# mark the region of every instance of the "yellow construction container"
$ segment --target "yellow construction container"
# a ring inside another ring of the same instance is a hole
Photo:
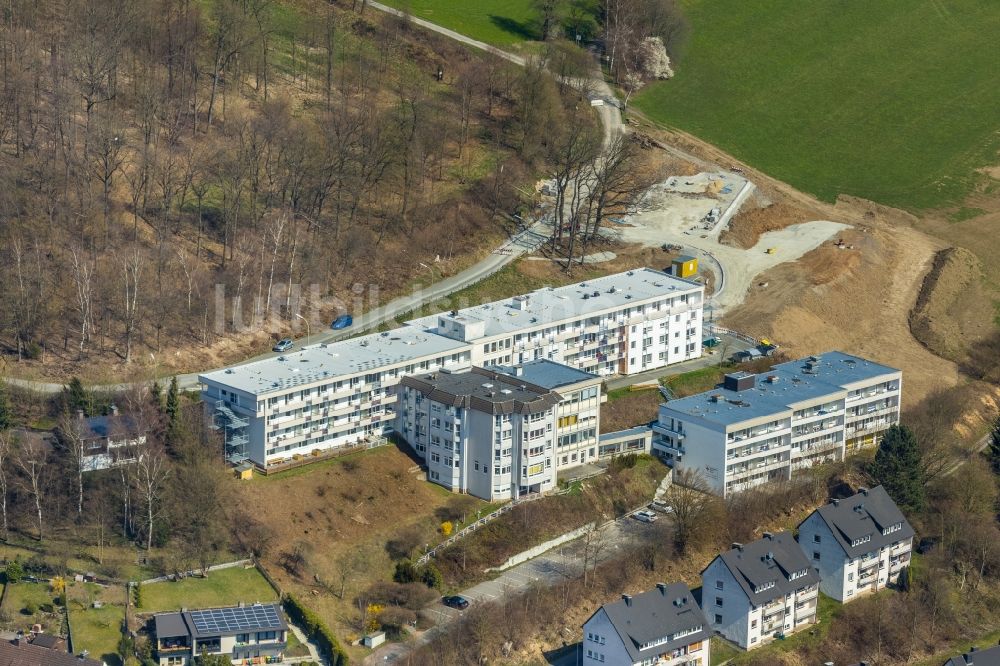
[[[247,462],[245,462],[238,465],[234,468],[235,477],[241,480],[249,480],[253,478],[253,465]]]
[[[698,260],[694,257],[686,255],[682,255],[672,260],[672,274],[678,277],[685,278],[693,276],[698,273]]]

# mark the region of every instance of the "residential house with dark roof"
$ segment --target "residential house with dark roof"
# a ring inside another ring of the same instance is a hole
[[[970,650],[960,655],[954,656],[946,661],[942,666],[1000,666],[1000,646],[996,646],[984,649],[979,649],[973,646]]]
[[[762,538],[748,544],[734,544],[731,549],[717,556],[702,573],[702,608],[713,629],[745,649],[751,649],[782,635],[788,635],[815,623],[817,619],[819,576],[795,541],[791,532],[785,531],[777,534],[765,533]]]
[[[637,595],[623,595],[622,600],[601,606],[583,625],[582,664],[590,666],[595,664],[647,666],[708,666],[710,662],[710,641],[712,630],[686,583],[659,584],[654,589]]]
[[[799,525],[799,546],[820,574],[822,592],[843,603],[859,596],[879,590],[897,581],[900,573],[910,562],[914,530],[882,486],[869,489],[862,488],[852,497],[832,501],[816,510]]]
[[[40,641],[36,638],[33,642],[29,642],[27,637],[19,637],[12,640],[0,640],[0,665],[5,666],[104,666],[103,662],[87,657],[84,653],[78,656],[65,652],[65,643],[51,642],[47,639]]]
[[[85,417],[81,411],[76,418],[68,420],[57,431],[57,438],[62,446],[71,449],[79,444],[82,448],[84,471],[88,472],[112,468],[136,460],[147,440],[145,429],[130,414],[119,414],[118,409],[112,404],[110,414],[90,417]]]
[[[278,604],[256,604],[230,607],[155,614],[153,620],[157,661],[160,666],[185,666],[194,663],[194,658],[204,654],[228,656],[234,664],[245,663],[280,663],[287,645],[288,626]]]

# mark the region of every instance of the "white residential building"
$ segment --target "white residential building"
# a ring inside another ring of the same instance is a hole
[[[634,596],[624,595],[621,601],[601,606],[583,625],[582,664],[589,666],[604,664],[611,666],[709,666],[711,628],[685,583],[659,584],[654,589]]]
[[[763,538],[745,545],[734,543],[732,549],[717,556],[702,573],[702,609],[712,628],[745,649],[753,649],[781,635],[788,635],[815,623],[817,619],[819,577],[789,531],[776,534],[765,533]]]
[[[697,357],[701,354],[703,285],[645,268],[562,287],[541,289],[527,295],[416,320],[392,331],[314,346],[259,361],[201,374],[202,399],[215,413],[216,425],[224,432],[228,459],[235,463],[249,460],[262,469],[359,443],[392,432],[400,377],[446,369],[457,370],[474,366],[515,365],[538,359],[552,360],[599,375],[640,372]],[[574,452],[591,460],[592,439],[579,440],[564,447],[571,458]]]
[[[854,496],[832,502],[816,510],[799,525],[799,545],[814,567],[819,570],[821,581],[820,588],[827,595],[844,603],[863,595],[874,592],[896,582],[902,569],[909,565],[914,531],[882,486],[878,486],[870,490],[863,488]]]
[[[442,372],[403,377],[399,413],[399,433],[427,463],[427,479],[457,492],[467,493],[492,501],[516,498],[527,493],[539,493],[552,490],[556,483],[555,451],[556,409],[562,397],[553,391],[519,382],[509,376],[474,367],[471,372],[453,373]]]
[[[790,479],[797,469],[844,458],[845,454],[876,445],[880,435],[899,420],[902,371],[840,352],[831,352],[781,364],[761,375],[738,373],[727,375],[720,388],[662,404],[654,430],[653,451],[675,466],[696,469],[717,493],[727,496],[772,480]]]

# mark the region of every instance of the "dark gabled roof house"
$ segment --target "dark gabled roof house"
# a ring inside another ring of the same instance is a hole
[[[829,527],[839,545],[847,557],[853,558],[899,541],[912,538],[915,532],[882,486],[869,489],[861,488],[857,494],[845,499],[836,500],[815,510]]]
[[[621,601],[603,605],[584,624],[585,631],[605,619],[612,625],[622,642],[632,663],[641,663],[646,659],[710,639],[712,632],[702,612],[686,584],[682,583],[663,584],[659,583],[654,590],[635,595],[624,595]]]
[[[813,585],[819,583],[819,577],[789,531],[776,534],[765,532],[763,538],[747,544],[734,544],[733,548],[717,556],[730,571],[753,606],[762,606],[779,597],[783,597],[807,585]]]
[[[92,659],[67,653],[57,648],[46,647],[42,644],[29,643],[26,638],[21,637],[13,640],[0,640],[0,665],[5,666],[103,666],[103,662]]]
[[[951,658],[945,662],[943,666],[1000,666],[1000,646],[996,646],[984,649],[978,649],[974,646],[968,651],[960,655]]]

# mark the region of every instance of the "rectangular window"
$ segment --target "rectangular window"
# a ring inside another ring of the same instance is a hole
[[[715,585],[717,590],[722,590],[724,589],[724,585],[723,581],[719,580],[717,580]]]
[[[821,557],[820,553],[818,551],[814,551],[813,554],[813,560],[816,561],[820,561]]]
[[[815,534],[813,537],[813,542],[816,543],[820,543],[821,541],[821,537],[819,534]]]
[[[714,617],[714,623],[717,624],[721,624],[723,620],[722,619],[722,615],[720,614],[715,614]]]
[[[720,597],[716,597],[715,600],[715,605],[719,607],[723,606],[723,599]]]

